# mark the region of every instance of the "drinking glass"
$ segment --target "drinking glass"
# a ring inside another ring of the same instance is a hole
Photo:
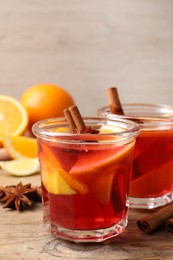
[[[119,116],[111,114],[109,107],[104,107],[98,110],[99,115],[105,115],[112,119],[119,117],[137,122],[141,127],[141,131],[136,140],[135,153],[130,185],[130,207],[139,208],[146,208],[150,209],[159,207],[165,205],[173,200],[173,107],[167,105],[147,104],[125,104],[122,105],[125,115]]]
[[[41,169],[41,177],[43,196],[44,223],[47,224],[52,233],[58,237],[76,242],[99,242],[123,233],[127,225],[128,215],[128,208],[129,178],[132,167],[135,140],[140,130],[139,124],[122,119],[110,119],[102,117],[84,117],[85,126],[98,130],[94,134],[88,133],[70,133],[66,120],[62,118],[49,119],[38,122],[33,126],[33,133],[36,135],[38,143],[38,153]]]

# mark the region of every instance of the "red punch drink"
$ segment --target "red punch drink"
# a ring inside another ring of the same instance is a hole
[[[143,199],[152,198],[154,200],[150,199],[151,207],[157,205],[157,201],[164,204],[168,203],[172,200],[173,184],[173,129],[169,129],[171,124],[171,128],[173,127],[173,123],[167,122],[163,123],[162,121],[162,126],[164,126],[164,129],[152,130],[146,130],[142,131],[136,142],[135,157],[132,177],[131,184],[130,195],[133,201],[135,197]],[[157,199],[155,204],[154,199]]]
[[[136,121],[141,127],[141,131],[136,141],[134,162],[133,163],[133,168],[130,186],[130,206],[138,208],[155,208],[170,203],[173,199],[173,116],[173,108],[169,106],[157,105],[131,104],[127,104],[123,106],[126,115],[120,117]],[[105,107],[103,111],[106,111]],[[108,116],[108,108],[107,110],[107,114]]]
[[[134,147],[135,139],[139,131],[139,127],[136,123],[125,120],[111,120],[104,118],[86,118],[85,124],[98,130],[96,134],[85,133],[81,134],[75,133],[70,133],[66,122],[61,119],[53,119],[40,122],[34,125],[33,130],[38,139],[43,195],[44,222],[48,224],[52,233],[59,237],[78,242],[101,241],[120,234],[124,231],[127,224],[128,212],[129,179],[132,168],[132,162],[134,154]]]

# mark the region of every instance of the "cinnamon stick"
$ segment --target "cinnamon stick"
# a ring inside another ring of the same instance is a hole
[[[74,121],[69,110],[70,109],[66,109],[63,111],[66,119],[69,126],[69,128],[71,132],[75,132],[76,126]]]
[[[79,133],[98,134],[99,132],[99,130],[94,128],[95,127],[86,127],[86,126],[81,115],[79,110],[77,106],[72,106],[63,111],[66,119],[68,123],[70,130],[73,133]]]
[[[117,114],[122,115],[124,114],[124,112],[122,108],[118,93],[118,91],[116,87],[111,87],[107,89],[107,95],[110,109],[113,114]]]
[[[167,220],[166,219],[165,226],[167,230],[168,231],[173,233],[173,218]]]
[[[85,124],[78,108],[78,107],[74,105],[74,106],[69,107],[69,109],[71,116],[72,117],[74,122],[76,126],[77,131],[80,133],[84,132],[86,128]]]
[[[148,234],[160,227],[164,225],[165,221],[173,217],[173,203],[172,203],[165,206],[145,217],[138,220],[137,219],[137,224],[138,228],[142,230],[144,232]]]

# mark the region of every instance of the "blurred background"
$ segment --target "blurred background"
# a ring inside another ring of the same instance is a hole
[[[121,102],[136,102],[173,104],[173,0],[167,0],[79,0],[0,0],[0,90],[1,94],[7,94],[19,98],[26,88],[39,83],[51,83],[59,85],[67,90],[73,97],[80,108],[83,114],[95,113],[98,108],[107,104],[106,88],[110,86],[118,86]]]

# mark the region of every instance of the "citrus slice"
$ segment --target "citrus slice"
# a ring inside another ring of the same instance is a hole
[[[160,167],[156,169],[151,170],[151,171],[144,175],[139,177],[131,182],[130,185],[130,196],[133,197],[147,197],[155,196],[153,195],[162,192],[167,186],[169,190],[169,188],[173,182],[173,174],[172,170],[173,168],[173,164],[172,160],[170,161],[169,161]]]
[[[69,132],[69,129],[67,127],[59,127],[55,129],[54,128],[53,132],[67,132],[65,133]]]
[[[113,184],[114,181],[119,182],[118,181],[121,177],[125,181],[123,176],[124,176],[125,173],[127,177],[129,173],[127,167],[123,166],[125,165],[120,165],[122,166],[118,166],[113,172],[100,172],[100,174],[96,175],[92,178],[92,180],[88,185],[90,192],[95,196],[93,197],[97,198],[100,203],[104,205],[110,203],[111,194],[114,193],[115,193],[116,187],[112,188]],[[121,192],[119,188],[119,190],[118,193],[121,198]]]
[[[19,176],[25,176],[32,175],[39,172],[40,168],[39,166],[39,162],[37,158],[33,159],[29,158],[27,159],[19,159],[8,161],[1,161],[0,163],[0,167],[6,172],[12,175]]]
[[[103,134],[114,133],[122,132],[123,130],[123,128],[112,126],[106,125],[102,125],[100,129],[99,130],[99,134]]]
[[[103,172],[107,169],[114,171],[113,170],[122,163],[120,162],[128,156],[133,149],[134,145],[134,141],[132,143],[119,147],[113,149],[105,150],[101,150],[91,151],[84,153],[79,153],[78,158],[78,159],[71,169],[70,172],[71,175],[77,175],[94,174],[98,173]]]
[[[112,187],[112,183],[114,175],[114,171],[113,173],[111,172],[112,173],[104,174],[105,173],[95,176],[89,184],[89,188],[91,193],[93,194],[95,198],[97,198],[100,203],[104,205],[104,204],[108,204],[110,200],[111,191]]]
[[[50,177],[52,172],[52,168],[57,170],[56,171],[57,175],[60,175],[64,180],[71,188],[73,190],[79,193],[80,194],[87,194],[89,191],[87,185],[75,179],[71,176],[70,177],[69,173],[62,169],[61,165],[60,164],[57,159],[47,146],[42,145],[42,150],[43,148],[42,154],[41,152],[39,156],[41,163],[41,165],[44,164],[48,165],[47,168],[48,166]],[[45,186],[53,187],[54,186],[53,179],[49,178],[51,179],[48,179],[49,183],[45,184]],[[50,189],[48,190],[53,193],[54,188]],[[57,185],[60,185],[57,183],[56,181]],[[43,173],[44,175],[44,172]]]
[[[28,115],[25,109],[21,103],[17,100],[16,99],[9,96],[1,95],[0,96],[0,142],[2,142],[3,136],[6,135],[12,135],[14,136],[22,134],[26,129],[28,124]]]
[[[72,195],[77,193],[75,192],[63,178],[57,169],[53,168],[50,162],[43,157],[43,155],[40,155],[41,161],[41,171],[42,181],[44,186],[47,191],[53,194],[57,194]]]
[[[28,158],[36,158],[37,156],[37,142],[36,138],[34,138],[23,136],[4,136],[3,140],[3,144],[9,154],[13,159]]]

